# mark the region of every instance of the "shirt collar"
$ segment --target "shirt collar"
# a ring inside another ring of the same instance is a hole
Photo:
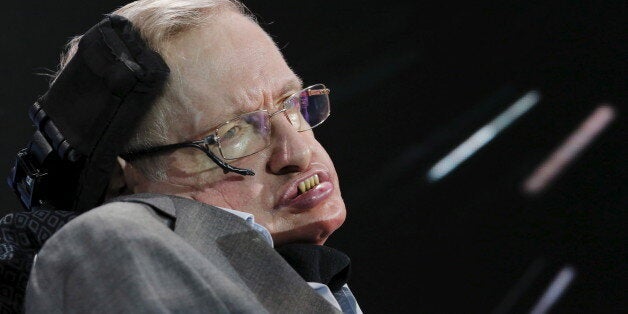
[[[263,226],[255,222],[253,214],[236,210],[231,209],[217,206],[214,206],[221,209],[242,219],[251,227],[261,235],[272,248],[274,246],[273,241],[270,232]]]

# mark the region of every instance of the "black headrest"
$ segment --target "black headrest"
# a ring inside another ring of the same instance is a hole
[[[38,128],[33,140],[23,154],[31,154],[29,162],[36,160],[35,167],[40,167],[50,176],[45,180],[47,187],[39,187],[38,197],[29,196],[27,202],[17,189],[20,169],[14,170],[12,184],[27,209],[46,203],[66,209],[87,210],[101,203],[118,155],[133,133],[138,123],[160,94],[169,75],[169,68],[158,53],[150,49],[130,22],[121,16],[109,15],[83,35],[79,43],[77,52],[47,92],[32,106],[31,117]],[[35,147],[42,139],[42,134],[50,148]],[[59,184],[63,185],[63,189],[59,190]],[[55,194],[63,193],[64,197]],[[54,158],[54,163],[48,162]]]

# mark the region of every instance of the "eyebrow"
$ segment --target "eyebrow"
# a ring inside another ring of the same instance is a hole
[[[303,83],[302,79],[295,74],[294,78],[292,78],[285,83],[284,84],[280,91],[279,95],[275,95],[280,97],[277,99],[280,99],[287,95],[287,94],[291,94],[302,89]]]
[[[303,81],[298,75],[294,74],[295,76],[289,79],[285,82],[280,90],[279,94],[278,94],[276,99],[282,99],[302,89],[303,89]],[[247,112],[237,112],[229,117],[225,117],[222,121],[208,129],[208,131],[204,131],[193,137],[194,139],[198,139],[209,131],[215,130],[214,129],[225,122],[235,118],[242,114]]]

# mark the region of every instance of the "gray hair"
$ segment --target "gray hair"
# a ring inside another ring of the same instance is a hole
[[[150,48],[162,54],[166,43],[181,33],[205,23],[210,16],[224,9],[234,10],[254,20],[247,8],[237,0],[140,0],[128,4],[110,13],[126,17],[138,30]],[[184,95],[178,94],[172,83],[176,78],[177,73],[173,71],[160,97],[156,99],[153,105],[140,122],[135,133],[123,149],[127,151],[158,145],[167,144],[170,139],[168,135],[171,128],[171,117],[179,116],[187,109],[182,100]],[[166,179],[166,168],[165,159],[158,157],[152,158],[142,158],[132,163],[150,180],[159,181]],[[67,45],[65,52],[61,55],[59,69],[53,79],[52,84],[76,52],[81,36],[75,36]]]

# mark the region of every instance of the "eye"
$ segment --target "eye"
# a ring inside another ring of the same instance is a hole
[[[232,140],[236,138],[240,135],[242,129],[240,125],[234,125],[220,135],[220,141],[222,142],[226,142]]]

